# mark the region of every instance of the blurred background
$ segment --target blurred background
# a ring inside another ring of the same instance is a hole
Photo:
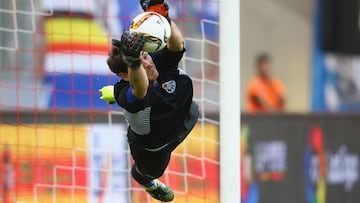
[[[304,203],[359,202],[359,157],[360,153],[359,120],[359,83],[360,79],[359,48],[360,29],[359,24],[359,1],[355,0],[344,1],[340,0],[284,0],[258,1],[241,0],[241,69],[242,127],[241,132],[242,182],[242,201],[254,203],[261,202],[268,203],[289,202]]]
[[[359,67],[357,57],[358,53],[359,24],[358,19],[358,1],[343,2],[334,0],[326,1],[307,0],[303,1],[290,0],[252,1],[242,0],[241,5],[241,91],[242,98],[246,98],[248,85],[251,79],[256,73],[256,56],[263,52],[271,55],[273,75],[281,80],[286,89],[284,96],[286,103],[286,111],[293,112],[354,112],[359,110]],[[247,110],[247,102],[243,101],[241,109]]]
[[[137,1],[123,0],[15,0],[0,2],[0,155],[0,203],[23,202],[113,202],[153,202],[128,175],[131,162],[125,137],[126,125],[118,107],[109,105],[100,100],[98,91],[102,86],[114,83],[120,79],[111,74],[107,67],[106,60],[111,38],[119,38],[123,30],[129,26],[132,18],[142,11]],[[241,56],[233,60],[240,60],[241,68],[240,83],[242,124],[241,135],[228,135],[241,137],[241,181],[242,189],[239,193],[244,203],[358,203],[360,198],[359,174],[360,132],[360,29],[359,22],[360,1],[356,0],[240,0],[241,36],[233,36],[229,32],[228,39],[240,37]],[[219,84],[219,73],[227,67],[219,67],[219,0],[168,0],[172,20],[178,24],[186,39],[187,52],[180,66],[193,78],[195,99],[200,105],[201,117],[197,126],[184,144],[174,154],[164,181],[174,188],[177,195],[175,202],[219,202]]]
[[[314,25],[315,0],[305,0],[301,1],[293,0],[259,0],[255,1],[245,0],[241,0],[241,11],[241,61],[241,95],[244,100],[246,97],[246,92],[249,82],[256,73],[256,66],[255,59],[258,54],[266,52],[272,57],[273,74],[277,77],[280,78],[286,87],[286,110],[293,112],[309,112],[314,110],[311,105],[311,94],[312,88],[311,84],[312,78],[311,71],[313,67],[311,65],[313,42],[313,35],[316,29]],[[242,99],[242,109],[247,110],[247,102]]]

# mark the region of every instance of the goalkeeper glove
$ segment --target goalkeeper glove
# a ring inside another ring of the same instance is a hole
[[[113,104],[115,103],[114,90],[114,86],[110,85],[106,86],[105,86],[100,89],[99,90],[99,91],[101,94],[100,100],[101,99],[105,101],[109,104]]]
[[[170,22],[171,21],[168,13],[169,7],[167,3],[164,3],[164,0],[140,0],[140,4],[144,11],[147,12],[155,12],[163,16]]]
[[[140,65],[140,53],[142,50],[144,46],[146,40],[143,33],[134,33],[136,32],[130,33],[130,31],[129,30],[125,30],[122,35],[121,40],[121,41],[114,39],[112,39],[112,44],[117,47],[118,47],[122,50],[124,62],[126,63],[128,67],[133,68],[138,68]]]

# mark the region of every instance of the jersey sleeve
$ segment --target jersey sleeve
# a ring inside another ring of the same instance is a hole
[[[277,92],[280,97],[284,97],[286,93],[286,89],[284,85],[281,80],[277,79],[276,78],[275,84],[276,90]]]
[[[141,100],[136,98],[132,93],[131,87],[130,86],[128,82],[122,80],[114,85],[114,93],[115,99],[119,106],[131,113],[135,113],[140,111],[147,107],[149,103],[148,95],[144,96],[146,97],[142,99]]]
[[[247,89],[247,94],[248,98],[254,97],[255,96],[259,96],[258,93],[257,89],[258,85],[255,79],[252,79],[249,83]]]
[[[256,79],[252,79],[249,83],[247,89],[246,97],[247,103],[247,108],[248,112],[254,112],[259,108],[257,103],[255,103],[254,98],[255,97],[259,96],[258,93],[258,87],[257,89],[258,83],[257,85]]]
[[[151,57],[159,72],[164,72],[168,71],[177,70],[178,69],[178,65],[182,58],[185,51],[186,51],[185,47],[182,51],[175,52],[171,51],[166,47],[165,48],[158,52],[152,53],[150,53]]]

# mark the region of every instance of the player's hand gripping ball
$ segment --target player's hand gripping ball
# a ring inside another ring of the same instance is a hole
[[[105,101],[109,104],[113,104],[115,103],[114,92],[114,86],[110,85],[102,87],[99,91],[101,94],[100,100],[101,99]]]
[[[145,41],[144,45],[142,50],[150,53],[159,51],[163,49],[166,45],[171,35],[171,30],[170,25],[167,19],[161,15],[157,13],[153,12],[144,12],[134,18],[130,26],[130,34],[134,33],[138,34],[143,34]]]
[[[155,12],[163,16],[170,22],[169,13],[169,8],[168,4],[163,1],[165,0],[140,0],[140,4],[144,11],[147,12]]]
[[[124,61],[127,65],[128,67],[133,68],[138,68],[140,65],[140,53],[143,49],[146,39],[144,38],[144,34],[140,33],[130,33],[130,31],[129,30],[125,30],[122,35],[121,37],[121,41],[114,39],[112,39],[112,45],[118,47],[122,52]]]

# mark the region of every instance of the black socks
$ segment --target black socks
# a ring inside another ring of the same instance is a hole
[[[143,186],[145,186],[145,187],[152,184],[151,182],[152,180],[146,178],[137,171],[136,166],[135,164],[132,166],[131,173],[133,177],[137,182]]]

